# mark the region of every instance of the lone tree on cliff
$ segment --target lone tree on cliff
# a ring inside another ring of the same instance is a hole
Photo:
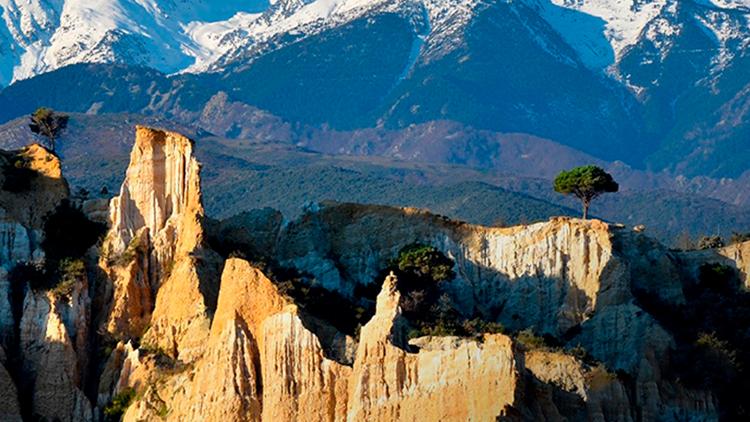
[[[566,171],[562,171],[554,180],[554,190],[565,195],[572,194],[581,200],[583,207],[583,219],[587,218],[589,208],[591,201],[603,193],[612,192],[617,192],[619,188],[618,184],[609,173],[597,166],[591,165],[581,166]]]
[[[55,142],[58,137],[67,127],[69,116],[64,114],[58,113],[51,109],[44,107],[39,107],[30,117],[30,121],[29,126],[32,132],[47,139],[50,150],[55,152]]]

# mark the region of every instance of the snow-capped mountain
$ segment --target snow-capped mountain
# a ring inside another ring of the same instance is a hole
[[[201,0],[0,0],[0,85],[18,81],[0,92],[0,124],[43,106],[89,113],[124,112],[148,114],[191,121],[220,92],[230,103],[256,107],[292,123],[346,130],[376,126],[401,128],[438,120],[452,120],[478,129],[529,134],[549,139],[606,160],[621,160],[630,165],[677,169],[685,174],[735,178],[747,170],[750,143],[750,0],[272,0],[210,2]]]
[[[0,0],[0,84],[7,84],[13,80],[22,79],[74,63],[91,62],[120,62],[145,65],[167,72],[177,72],[194,64],[196,55],[203,47],[191,39],[186,29],[190,23],[204,20],[219,21],[230,19],[239,13],[264,10],[266,5],[264,0],[255,1],[229,0],[214,2],[205,0]]]
[[[477,10],[491,6],[493,2],[474,0],[270,0],[26,0],[0,0],[0,86],[71,64],[90,62],[99,63],[114,62],[144,65],[166,73],[216,71],[241,58],[246,59],[263,52],[269,41],[284,35],[299,39],[351,21],[366,14],[392,12],[410,14],[420,37],[416,48],[426,59],[443,54],[460,41],[462,28],[471,20]],[[696,2],[677,0],[519,0],[548,23],[577,54],[577,58],[588,67],[618,75],[617,64],[635,45],[648,43],[652,49],[643,61],[657,61],[673,48],[672,39],[684,30],[685,25],[696,25],[714,40],[714,45],[695,48],[712,50],[712,71],[719,69],[750,44],[750,0],[700,0]]]
[[[74,63],[102,63],[115,62],[149,66],[165,73],[198,72],[217,69],[217,63],[225,63],[233,57],[245,57],[257,46],[280,34],[309,35],[352,20],[374,10],[386,12],[412,8],[426,14],[437,25],[446,21],[457,22],[456,15],[464,15],[464,23],[478,0],[425,0],[421,2],[382,0],[274,0],[225,0],[219,1],[195,0],[0,0],[0,86]]]

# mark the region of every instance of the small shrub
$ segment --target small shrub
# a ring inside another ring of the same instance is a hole
[[[136,396],[136,392],[132,387],[124,389],[113,397],[111,403],[104,408],[104,413],[108,421],[119,421],[122,417],[127,409],[133,402]]]
[[[517,333],[516,340],[529,350],[547,349],[547,345],[543,337],[536,335],[530,327]]]
[[[131,239],[126,248],[123,252],[117,255],[111,254],[106,257],[107,262],[109,266],[125,266],[129,264],[137,257],[139,252],[146,252],[144,251],[139,251],[139,247],[140,249],[142,244],[141,238],[142,234],[140,233]]]
[[[705,388],[715,388],[723,386],[737,378],[739,369],[737,354],[728,342],[719,339],[715,333],[701,333],[695,341],[689,353],[692,363],[689,368],[687,379],[689,385],[693,385]]]
[[[11,283],[14,287],[23,285],[27,282],[31,289],[37,292],[48,291],[52,292],[56,297],[66,297],[71,294],[76,283],[84,276],[86,272],[84,263],[80,260],[65,259],[60,261],[57,268],[51,269],[49,265],[43,265],[40,263],[30,263],[26,262],[15,265],[9,273],[8,278]]]
[[[461,321],[449,296],[441,292],[441,284],[449,282],[456,276],[452,269],[454,265],[453,261],[436,248],[416,243],[403,247],[396,258],[391,261],[391,265],[380,275],[392,271],[397,274],[399,291],[401,292],[401,300],[400,305],[404,316],[409,322],[412,328],[410,334],[415,336],[430,335],[457,335],[461,333]]]
[[[85,266],[82,260],[79,259],[75,260],[67,258],[61,261],[58,268],[57,279],[55,285],[51,290],[57,297],[68,297],[71,295],[76,283],[84,277],[86,272]]]
[[[236,258],[240,259],[247,260],[247,256],[246,253],[240,250],[235,249],[227,255],[229,259]]]
[[[144,356],[148,356],[152,357],[157,367],[163,370],[172,370],[176,368],[177,364],[177,360],[172,357],[163,349],[157,346],[148,344],[141,344],[139,348],[139,352]]]
[[[578,344],[576,346],[566,349],[566,354],[573,356],[581,361],[586,362],[592,361],[592,359],[585,348],[582,345]]]
[[[713,352],[722,357],[722,359],[730,363],[735,364],[736,362],[736,353],[732,350],[730,348],[728,343],[719,339],[715,333],[700,333],[695,342],[696,346]]]
[[[455,274],[452,270],[454,262],[437,249],[431,246],[414,243],[402,248],[396,261],[396,266],[401,273],[411,275],[413,279],[422,280],[426,279],[435,282],[449,281],[455,278]]]
[[[166,419],[170,411],[165,402],[160,402],[159,407],[157,410],[156,414],[162,419]]]
[[[408,339],[426,336],[436,336],[440,337],[447,336],[456,336],[460,334],[456,326],[447,321],[438,321],[432,325],[423,325],[409,331],[408,335]]]
[[[720,248],[726,245],[724,241],[720,236],[703,236],[698,243],[698,249],[704,250],[708,249]]]
[[[475,318],[473,319],[464,321],[463,326],[463,330],[470,335],[476,336],[480,336],[483,334],[501,334],[506,332],[505,327],[501,323],[489,321],[486,321],[480,318]]]

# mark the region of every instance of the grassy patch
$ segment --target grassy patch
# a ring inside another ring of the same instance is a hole
[[[127,409],[134,401],[136,397],[136,391],[132,388],[127,388],[114,396],[111,401],[104,409],[104,415],[108,421],[120,421]]]

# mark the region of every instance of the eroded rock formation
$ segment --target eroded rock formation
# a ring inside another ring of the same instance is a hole
[[[90,352],[87,347],[88,336],[90,300],[88,296],[88,284],[85,277],[75,281],[70,291],[37,292],[28,290],[23,307],[23,316],[20,322],[20,349],[23,360],[24,377],[22,389],[30,392],[33,416],[51,420],[58,419],[64,421],[83,421],[92,420],[92,406],[82,391],[87,359]]]
[[[111,309],[104,323],[107,331],[114,337],[120,339],[140,338],[150,326],[147,342],[167,351],[174,356],[180,353],[193,356],[201,354],[208,333],[210,309],[216,304],[216,287],[207,285],[206,279],[217,278],[218,257],[211,251],[202,248],[203,232],[201,224],[204,214],[201,198],[199,175],[200,166],[193,156],[193,141],[176,133],[138,127],[130,164],[119,196],[113,199],[110,206],[110,229],[103,247],[102,267],[112,280],[112,293]]]
[[[508,228],[490,228],[455,222],[419,210],[348,204],[325,204],[280,233],[279,260],[313,275],[331,288],[351,293],[357,284],[370,284],[378,271],[406,245],[417,242],[434,245],[455,260],[457,276],[447,290],[466,316],[479,314],[488,319],[499,321],[512,330],[529,329],[566,339],[569,347],[580,345],[609,368],[634,375],[637,400],[632,405],[642,413],[636,416],[653,419],[671,418],[676,409],[686,406],[692,411],[709,417],[714,413],[713,396],[685,391],[664,381],[661,372],[668,363],[666,357],[675,342],[656,320],[637,305],[634,291],[642,290],[671,303],[684,302],[679,260],[659,244],[643,235],[601,222],[555,217],[548,222]]]
[[[42,226],[44,217],[58,205],[61,200],[69,196],[68,184],[62,176],[61,164],[59,158],[45,148],[37,144],[33,144],[18,151],[1,152],[0,157],[0,186],[2,190],[0,197],[0,208],[5,210],[7,218],[29,228],[38,229]]]
[[[20,415],[65,420],[100,420],[117,396],[126,421],[151,420],[301,421],[420,420],[716,420],[720,404],[712,392],[687,388],[668,372],[669,356],[678,341],[639,302],[644,297],[675,305],[686,302],[684,287],[693,281],[700,266],[710,261],[729,264],[748,277],[747,243],[709,252],[674,253],[640,233],[600,222],[561,218],[520,227],[488,228],[456,222],[418,210],[346,204],[324,204],[293,223],[284,223],[281,215],[271,210],[248,213],[223,222],[206,222],[201,201],[200,167],[193,155],[193,142],[176,133],[139,127],[124,184],[108,210],[110,228],[97,257],[101,279],[81,275],[65,288],[13,290],[22,300],[19,318],[11,303],[9,283],[0,271],[0,338],[8,339],[21,375],[16,377],[0,347],[0,419],[20,420]],[[455,262],[456,279],[442,286],[463,317],[502,323],[510,334],[487,334],[469,338],[449,336],[408,339],[397,277],[381,278],[381,272],[403,247],[415,242],[436,246]],[[220,246],[225,239],[230,246],[303,274],[295,282],[336,291],[360,306],[355,291],[365,285],[382,282],[372,318],[355,333],[344,334],[291,293],[286,282],[240,258],[223,259],[207,245]],[[38,216],[17,208],[0,216],[0,267],[7,271],[18,262],[42,260]],[[30,148],[24,165],[38,168],[48,191],[38,198],[3,195],[0,204],[36,204],[48,210],[68,192],[55,158],[47,159],[44,150]],[[516,339],[525,328],[558,340],[557,347],[532,347]],[[88,214],[101,216],[101,203],[87,207]]]
[[[7,276],[16,264],[26,262],[41,261],[44,255],[40,246],[42,238],[41,230],[44,217],[55,209],[62,199],[68,197],[68,186],[62,175],[60,162],[58,158],[41,146],[34,144],[21,150],[8,152],[0,151],[0,344],[7,347],[13,332],[13,319],[10,300],[11,288]]]
[[[347,417],[350,421],[369,420],[492,420],[504,414],[506,407],[512,406],[518,393],[520,373],[510,338],[503,335],[486,335],[482,341],[451,338],[422,339],[417,353],[407,353],[403,334],[399,329],[400,308],[396,277],[388,276],[378,297],[376,315],[362,328],[361,339],[353,369]]]
[[[740,243],[721,248],[718,252],[719,254],[727,258],[738,271],[742,282],[745,288],[750,289],[750,241]]]
[[[297,306],[278,293],[278,288],[257,269],[241,259],[229,259],[222,277],[222,288],[206,354],[184,373],[169,375],[156,390],[130,408],[124,420],[140,420],[154,418],[154,409],[159,409],[155,396],[169,409],[167,420],[298,420],[302,421],[377,420],[494,420],[506,406],[514,403],[520,374],[511,340],[503,335],[488,336],[482,341],[456,339],[423,339],[418,353],[410,353],[394,344],[395,325],[400,315],[395,277],[388,279],[379,297],[377,314],[362,330],[360,346],[352,368],[328,358],[317,336],[306,327]],[[135,387],[143,378],[143,373],[159,373],[152,362],[144,358],[135,372],[128,370],[122,378]]]

